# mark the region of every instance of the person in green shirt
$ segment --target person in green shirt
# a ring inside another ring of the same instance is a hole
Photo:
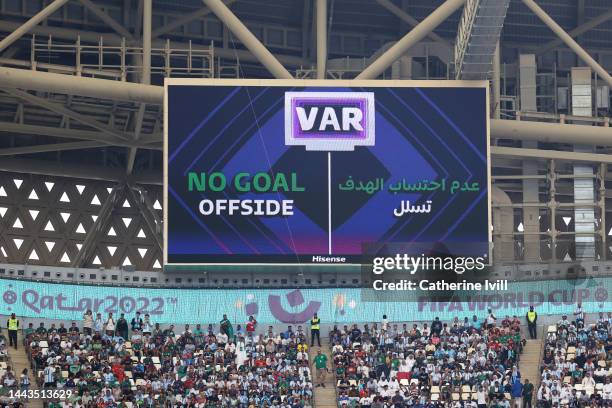
[[[325,387],[324,383],[327,372],[327,356],[321,353],[321,350],[318,350],[317,354],[314,359],[314,362],[317,374],[317,381],[316,387]]]
[[[220,331],[228,336],[228,340],[232,340],[234,335],[233,327],[226,314],[225,315],[224,313],[223,318],[220,322]]]
[[[344,378],[346,370],[343,364],[341,362],[336,365],[336,377],[339,378]]]
[[[81,370],[81,365],[78,363],[74,363],[69,366],[69,372],[75,375]]]
[[[394,355],[391,362],[392,369],[396,371],[398,370],[400,363],[400,361],[396,354],[394,354]]]
[[[35,332],[34,328],[32,323],[29,323],[28,327],[24,329],[23,333],[26,338]]]
[[[47,333],[47,329],[45,327],[43,322],[41,322],[39,327],[36,329],[36,333],[40,335],[46,335]]]
[[[528,379],[525,379],[522,391],[523,401],[523,407],[526,408],[532,408],[532,404],[534,387],[532,383],[530,383]]]

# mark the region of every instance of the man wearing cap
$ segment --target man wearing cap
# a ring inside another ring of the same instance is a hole
[[[319,347],[321,347],[320,336],[320,319],[317,314],[318,313],[314,313],[313,317],[310,322],[311,328],[311,347],[313,347],[315,338],[316,337],[318,344]]]
[[[526,318],[528,326],[530,337],[532,339],[536,339],[537,337],[537,329],[536,331],[537,323],[537,312],[534,311],[534,307],[530,305],[530,308],[526,315]]]
[[[15,313],[12,313],[10,317],[7,322],[8,333],[9,339],[9,346],[14,346],[15,349],[17,349],[17,337],[19,326],[19,321],[16,317]]]

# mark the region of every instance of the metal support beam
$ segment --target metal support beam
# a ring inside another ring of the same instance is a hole
[[[375,79],[406,51],[424,38],[466,2],[466,0],[447,0],[407,34],[373,62],[363,71],[355,79]]]
[[[210,14],[212,11],[208,7],[204,7],[196,11],[173,20],[167,24],[157,29],[152,32],[152,37],[153,39],[163,35],[171,32],[178,28],[203,17]],[[223,3],[229,6],[237,0],[223,0]]]
[[[402,9],[389,0],[376,0],[379,4],[400,19],[412,27],[416,27],[419,23],[419,21],[407,13]],[[449,42],[443,38],[433,32],[432,32],[427,35],[427,37],[434,41],[444,44],[446,46],[450,46]]]
[[[108,99],[127,100],[157,105],[161,105],[163,101],[163,87],[91,78],[87,78],[17,69],[0,67],[0,86],[22,87],[27,89]],[[576,143],[612,146],[612,127],[581,126],[565,124],[492,119],[491,124],[491,137],[519,140],[537,140],[543,142]]]
[[[309,41],[310,35],[309,28],[310,16],[311,4],[311,0],[303,0],[302,28],[302,58],[308,58]]]
[[[141,83],[148,85],[151,83],[151,54],[152,40],[151,36],[152,26],[152,0],[143,0],[144,4],[143,13],[143,32],[142,37],[143,49],[142,66],[143,64]]]
[[[599,230],[600,242],[601,246],[600,249],[601,259],[606,262],[607,258],[607,247],[606,243],[608,236],[607,237],[608,232],[606,229],[606,188],[605,181],[606,183],[607,166],[604,164],[600,164],[597,174],[599,174],[597,178],[599,186],[599,197],[598,204],[600,208],[600,219]]]
[[[490,151],[492,156],[506,157],[510,157],[518,159],[522,159],[529,158],[547,160],[554,159],[569,162],[601,163],[612,164],[612,155],[591,153],[582,153],[570,151],[564,151],[522,148],[495,146],[491,146]]]
[[[317,43],[317,79],[325,79],[326,75],[327,49],[327,0],[316,0],[316,21]]]
[[[124,182],[128,180],[133,183],[150,185],[162,185],[162,172],[149,170],[141,173],[137,173],[127,177],[123,168],[101,166],[97,165],[87,165],[43,160],[16,158],[7,157],[0,160],[0,171],[28,174],[48,175],[50,176],[109,181],[118,182]]]
[[[141,140],[137,143],[132,143],[122,139],[115,138],[101,132],[67,128],[33,125],[9,122],[0,122],[0,132],[5,132],[17,134],[32,135],[38,135],[64,139],[73,139],[95,141],[100,142],[107,145],[132,147],[132,145],[147,149],[161,150],[161,143],[164,137],[160,134],[148,135],[146,140]]]
[[[149,228],[156,242],[159,249],[162,250],[163,246],[162,231],[162,221],[158,216],[154,209],[152,204],[145,190],[136,186],[128,185],[128,192],[132,197],[134,202],[136,202],[141,214]]]
[[[612,10],[611,10],[598,16],[580,25],[567,33],[570,37],[575,38],[584,33],[594,28],[611,19],[612,19]],[[563,44],[563,40],[558,38],[547,43],[537,48],[537,49],[532,52],[537,55],[545,53]]]
[[[143,45],[142,70],[141,83],[147,85],[151,84],[151,45],[152,39],[151,35],[152,27],[152,0],[144,0],[143,17]],[[136,117],[134,137],[134,141],[138,140],[141,133],[145,110],[146,110],[146,104],[141,103]],[[137,151],[137,147],[133,147],[128,150],[128,155],[126,172],[128,175],[132,173]]]
[[[496,119],[500,119],[501,109],[501,105],[500,107],[501,99],[501,63],[500,65],[501,57],[500,43],[498,40],[493,58],[493,76],[492,80],[493,100],[494,105],[493,108],[494,115],[492,116]]]
[[[142,25],[143,5],[143,1],[139,0],[136,0],[137,7],[136,10],[135,19],[134,30],[134,34],[138,39],[140,36]]]
[[[551,261],[556,263],[557,257],[557,241],[558,233],[556,225],[556,213],[557,209],[556,192],[557,179],[556,168],[556,164],[554,160],[550,160],[548,163],[548,171],[546,177],[547,176],[549,200],[547,204],[550,211],[549,222],[551,242]]]
[[[577,8],[576,12],[577,16],[577,26],[584,24],[585,16],[585,0],[577,0]]]
[[[143,102],[139,107],[136,117],[136,123],[135,121],[136,126],[134,134],[134,141],[137,142],[141,134],[142,127],[145,110],[146,106]],[[127,164],[127,173],[128,175],[132,173],[136,155],[137,151],[136,146],[129,149]]]
[[[10,60],[20,51],[20,47],[15,44],[11,46],[6,50],[5,50],[2,56],[2,58],[0,58],[0,65],[4,65],[6,60]]]
[[[63,106],[40,97],[31,94],[25,91],[18,89],[9,89],[4,91],[18,98],[35,105],[41,106],[47,109],[62,115],[64,115],[113,137],[125,140],[129,140],[129,136],[117,131],[102,123],[96,120],[71,110]]]
[[[39,12],[18,28],[16,29],[10,34],[1,41],[0,42],[0,53],[29,31],[35,26],[52,14],[64,5],[68,0],[54,0],[53,2]]]
[[[588,144],[604,146],[612,146],[612,127],[588,126],[583,126],[567,124],[562,124],[508,120],[497,120],[493,119],[491,122],[491,137],[498,139],[525,140],[531,140],[549,143]]]
[[[293,79],[293,77],[289,72],[259,40],[249,30],[232,12],[225,4],[218,0],[203,0],[204,4],[208,6],[211,10],[250,51],[256,56],[260,63],[266,67],[277,79]]]
[[[72,95],[137,102],[142,102],[159,105],[163,104],[163,87],[125,82],[83,77],[20,69],[0,67],[0,88],[19,88]]]
[[[569,35],[533,0],[523,0],[523,3],[546,25],[571,49],[575,52],[577,56],[589,66],[612,88],[612,76],[594,59]]]
[[[107,144],[94,141],[81,141],[79,142],[55,143],[38,145],[14,147],[0,149],[0,156],[12,156],[17,155],[39,153],[61,151],[86,149],[104,147],[108,146]]]
[[[45,26],[36,26],[30,31],[34,34],[39,35],[50,36],[56,38],[76,41],[80,37],[82,44],[83,42],[98,44],[101,38],[105,45],[122,46],[122,37],[113,33],[106,33],[78,30],[61,27]],[[230,59],[238,59],[247,62],[257,62],[260,60],[256,56],[247,50],[237,49],[229,49],[215,46],[214,50],[215,56]],[[299,56],[282,54],[275,57],[284,65],[292,67],[311,66],[311,61]],[[0,32],[6,32],[18,28],[20,24],[7,20],[0,20]],[[170,46],[176,46],[187,50],[191,45],[187,42],[172,42]],[[166,48],[166,41],[158,39],[152,43],[154,48]],[[196,50],[210,49],[209,47],[192,44],[191,49]]]
[[[134,39],[131,33],[125,28],[90,0],[79,0],[79,2],[106,24],[116,32],[123,37],[129,40],[133,40]]]
[[[95,245],[99,234],[108,227],[108,223],[111,217],[112,212],[115,206],[118,201],[119,191],[124,189],[125,185],[121,184],[112,188],[111,192],[104,202],[98,214],[98,217],[90,229],[87,233],[82,246],[72,263],[72,267],[82,267]]]

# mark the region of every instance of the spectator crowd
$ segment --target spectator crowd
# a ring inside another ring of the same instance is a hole
[[[612,360],[612,313],[600,313],[595,323],[586,323],[579,304],[574,320],[570,320],[565,314],[556,325],[549,326],[545,342],[545,347],[541,367],[541,384],[537,392],[537,400],[539,405],[544,408],[561,407],[612,407],[612,368],[609,364]]]
[[[115,321],[112,314],[103,319],[99,312],[95,317],[89,310],[83,318],[82,329],[74,321],[67,327],[62,323],[48,327],[42,323],[36,328],[31,324],[24,331],[26,349],[41,387],[73,390],[72,396],[68,400],[57,403],[49,403],[49,407],[164,407],[278,407],[287,408],[312,406],[312,388],[306,335],[300,326],[294,331],[290,325],[284,332],[276,333],[271,327],[262,335],[256,333],[256,320],[251,317],[244,328],[240,325],[234,327],[225,315],[216,329],[212,324],[207,327],[185,325],[180,331],[172,325],[164,329],[151,321],[150,316],[137,313],[129,323],[123,314]]]
[[[48,408],[174,407],[305,408],[313,406],[313,375],[318,387],[324,387],[328,367],[326,353],[319,348],[311,357],[316,374],[310,370],[308,338],[313,326],[320,331],[317,315],[308,334],[301,326],[289,326],[278,334],[271,325],[262,331],[253,316],[243,325],[233,325],[226,316],[216,325],[185,325],[180,331],[173,325],[162,328],[147,315],[135,314],[132,318],[96,315],[88,311],[80,324],[76,322],[34,326],[31,322],[23,331],[23,340],[38,388],[72,390],[67,400],[46,403]],[[600,314],[596,322],[587,324],[579,306],[573,320],[564,315],[556,325],[548,327],[541,367],[540,387],[522,378],[518,366],[525,340],[521,334],[522,319],[507,316],[500,322],[491,310],[483,319],[476,316],[444,322],[437,318],[425,324],[391,324],[385,315],[380,322],[357,325],[334,326],[329,332],[332,374],[336,387],[338,406],[356,408],[515,408],[587,408],[612,407],[612,313]],[[0,391],[30,389],[28,370],[16,374],[8,364],[6,338],[0,336]],[[527,325],[537,318],[531,309],[525,317]]]
[[[510,407],[510,402],[521,401],[533,391],[533,385],[522,384],[518,364],[519,358],[524,342],[520,332],[521,321],[516,317],[512,318],[506,317],[499,325],[494,314],[490,310],[483,322],[475,316],[460,321],[457,317],[450,323],[442,322],[437,318],[429,324],[390,324],[385,316],[380,324],[335,327],[331,330],[332,352],[338,389],[338,403],[341,407]]]

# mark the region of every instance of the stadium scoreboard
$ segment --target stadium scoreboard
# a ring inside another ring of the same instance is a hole
[[[472,254],[488,254],[490,240],[490,180],[487,82],[475,81],[370,81],[166,79],[164,110],[164,265],[283,264],[360,264],[368,261],[368,247],[381,251],[391,243],[428,243],[423,245],[441,245],[456,256],[466,252],[466,241]]]

